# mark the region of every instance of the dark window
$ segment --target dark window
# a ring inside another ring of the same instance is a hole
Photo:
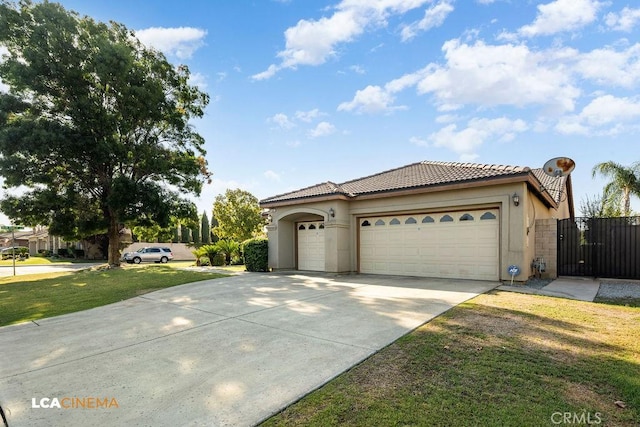
[[[317,227],[313,224],[309,225],[308,229],[311,230],[315,230],[316,228]]]
[[[454,221],[452,217],[448,215],[443,215],[445,216],[441,217],[440,222],[452,222]]]
[[[482,220],[491,220],[496,219],[496,217],[493,213],[489,212],[485,212],[480,218]]]
[[[474,219],[474,217],[469,214],[465,213],[465,214],[461,216],[459,220],[462,221],[473,221]]]
[[[409,217],[406,221],[405,219],[405,224],[416,224],[417,222],[413,217]]]
[[[382,219],[378,219],[375,223],[375,226],[381,226],[385,225],[385,223]]]
[[[160,249],[158,248],[151,248],[147,251],[153,253],[159,253],[160,251]]]
[[[400,223],[400,222],[397,218],[394,218],[390,221],[390,225],[399,225]]]
[[[297,228],[300,230],[304,230],[307,228],[303,225],[301,225]]]
[[[366,220],[360,225],[363,227],[369,226],[371,225],[369,221],[367,220]]]
[[[319,225],[319,229],[324,229],[325,227],[323,223]]]
[[[431,216],[427,216],[423,218],[422,223],[433,223],[435,222],[433,218]]]

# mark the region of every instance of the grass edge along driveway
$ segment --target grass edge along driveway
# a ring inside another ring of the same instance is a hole
[[[109,304],[134,297],[152,291],[198,281],[226,277],[228,275],[179,269],[163,265],[147,265],[143,266],[127,266],[115,269],[96,269],[74,272],[56,273],[0,278],[0,327],[84,310]]]
[[[492,291],[454,308],[402,338],[268,420],[261,426],[370,426],[374,425],[493,426],[534,426],[566,424],[581,425],[640,426],[640,326],[640,308],[584,302],[532,295]]]

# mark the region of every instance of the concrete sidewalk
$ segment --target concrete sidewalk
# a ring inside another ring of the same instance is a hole
[[[345,276],[260,273],[251,273],[173,287],[117,303],[81,312],[0,328],[0,403],[7,413],[10,426],[110,426],[115,425],[176,426],[251,426],[290,404],[420,325],[454,306],[499,285],[493,282],[354,275]],[[54,398],[70,407],[46,409]],[[80,401],[89,407],[76,407]]]
[[[537,289],[523,286],[515,286],[503,285],[496,288],[501,290],[524,293],[548,296],[593,302],[598,292],[600,285],[600,280],[591,278],[563,277],[553,281],[541,289]]]

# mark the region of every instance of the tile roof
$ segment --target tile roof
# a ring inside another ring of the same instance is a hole
[[[331,182],[326,182],[287,193],[278,195],[262,200],[261,204],[298,200],[323,196],[340,195],[351,198],[366,194],[380,193],[457,183],[494,179],[511,176],[526,176],[532,173],[546,188],[561,189],[564,184],[564,178],[549,177],[540,169],[531,169],[526,167],[469,163],[424,161],[419,162],[338,184]],[[554,192],[552,198],[557,199]]]

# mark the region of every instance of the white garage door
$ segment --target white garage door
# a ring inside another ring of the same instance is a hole
[[[487,280],[499,280],[499,211],[495,209],[407,215],[365,217],[359,219],[360,233],[360,271],[364,273]]]
[[[321,271],[325,271],[325,256],[324,233],[324,224],[321,222],[303,222],[297,224],[298,254],[298,270]]]

